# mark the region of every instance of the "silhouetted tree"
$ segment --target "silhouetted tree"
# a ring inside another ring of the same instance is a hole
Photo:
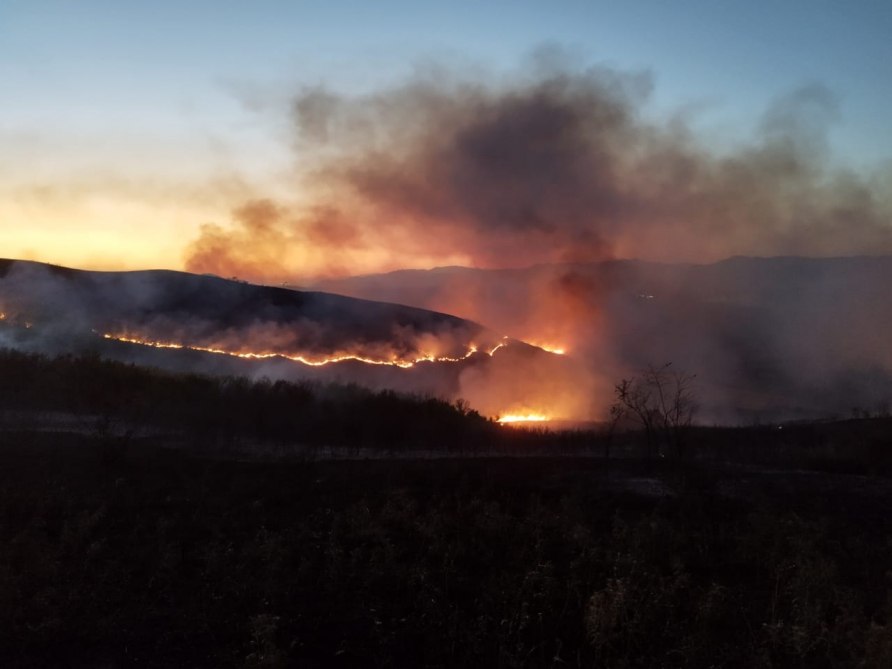
[[[644,432],[648,458],[653,457],[655,451],[659,454],[662,443],[671,446],[676,456],[682,459],[685,455],[685,433],[692,423],[696,407],[694,392],[695,375],[670,369],[671,362],[659,367],[648,365],[637,377],[621,380],[615,387],[615,402],[611,409],[611,424],[615,426],[626,418],[638,423]]]

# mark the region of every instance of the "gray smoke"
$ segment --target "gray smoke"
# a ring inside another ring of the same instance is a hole
[[[353,98],[318,87],[301,92],[294,101],[295,147],[302,177],[303,206],[270,205],[260,220],[240,209],[233,225],[210,228],[188,248],[189,269],[277,277],[305,274],[305,268],[290,265],[280,249],[300,245],[315,249],[328,263],[315,271],[348,274],[369,269],[354,262],[364,251],[375,250],[380,268],[404,267],[413,257],[462,257],[477,267],[522,266],[540,262],[596,260],[617,256],[707,261],[735,255],[892,253],[890,174],[861,174],[839,167],[828,150],[827,131],[840,114],[837,98],[821,85],[808,85],[781,97],[766,111],[750,141],[732,150],[716,152],[678,115],[659,123],[644,116],[652,85],[649,75],[597,67],[583,68],[546,54],[521,74],[503,79],[467,76],[440,68],[387,90]]]

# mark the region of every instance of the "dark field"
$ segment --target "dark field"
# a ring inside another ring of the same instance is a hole
[[[558,434],[502,428],[459,403],[333,386],[171,374],[87,357],[50,358],[0,351],[0,667],[277,667],[281,666],[500,667],[892,667],[892,426],[888,417],[740,428],[693,428],[685,431],[684,459],[634,433],[574,432]]]
[[[614,465],[608,477],[600,460],[577,458],[398,460],[282,463],[210,460],[138,443],[114,461],[88,436],[21,433],[4,435],[0,455],[0,664],[11,667],[76,666],[717,666],[888,667],[892,661],[890,487],[887,478],[688,466],[685,472],[634,461]]]

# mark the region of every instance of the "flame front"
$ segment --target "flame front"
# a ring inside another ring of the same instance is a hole
[[[566,355],[567,349],[565,346],[553,344],[548,344],[538,343],[534,341],[527,342],[547,352],[558,355]]]
[[[306,355],[280,352],[266,352],[236,351],[220,348],[149,339],[121,334],[104,333],[103,338],[120,342],[162,349],[182,349],[254,360],[281,358],[309,366],[319,367],[340,362],[354,361],[372,365],[394,366],[401,368],[410,368],[421,362],[461,362],[480,352],[477,346],[470,344],[464,354],[454,357],[423,354],[413,358],[402,358],[394,357],[389,359],[369,357],[352,353],[340,353],[329,356],[315,357]],[[508,338],[504,337],[501,342],[491,349],[482,353],[491,356],[498,350],[508,344]]]
[[[543,414],[533,413],[527,413],[525,414],[507,414],[498,418],[497,422],[501,424],[525,423],[530,422],[546,422],[552,419]]]

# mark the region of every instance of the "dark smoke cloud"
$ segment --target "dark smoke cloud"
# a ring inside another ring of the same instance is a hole
[[[442,310],[474,319],[532,343],[569,349],[575,362],[543,382],[530,365],[467,373],[460,391],[481,407],[510,388],[545,387],[577,416],[587,411],[603,417],[616,379],[645,365],[669,363],[698,375],[715,404],[712,415],[720,420],[749,405],[781,407],[791,415],[812,405],[838,410],[843,386],[854,387],[865,377],[877,388],[864,395],[866,403],[889,394],[892,364],[865,332],[886,332],[887,312],[852,299],[874,284],[860,278],[852,293],[828,297],[810,274],[788,295],[782,272],[757,301],[718,291],[705,297],[688,289],[686,270],[655,265],[642,272],[607,263],[605,271],[591,269],[612,257],[708,263],[732,256],[892,254],[892,173],[861,173],[841,166],[831,152],[827,132],[840,115],[839,100],[822,85],[808,85],[778,98],[764,113],[748,141],[716,148],[696,134],[692,120],[678,114],[659,122],[647,113],[653,82],[648,74],[623,72],[604,67],[580,68],[554,52],[540,55],[529,68],[509,78],[467,75],[439,67],[395,87],[355,98],[317,87],[300,92],[293,104],[294,147],[300,178],[293,203],[252,203],[236,213],[233,225],[208,227],[188,250],[188,269],[258,279],[348,275],[410,267],[460,264],[486,268],[533,268],[478,276],[443,270],[328,284],[331,290]],[[836,299],[862,305],[831,328],[822,319]],[[858,323],[851,333],[842,323]]]
[[[709,261],[733,254],[839,254],[892,252],[888,176],[866,176],[834,166],[827,143],[827,128],[839,115],[837,99],[822,86],[811,85],[784,96],[765,112],[755,137],[743,147],[722,153],[711,150],[678,115],[661,124],[644,118],[652,81],[646,74],[631,74],[600,67],[581,69],[546,54],[530,70],[507,81],[466,77],[442,69],[419,75],[403,85],[366,96],[348,97],[320,88],[304,90],[294,101],[295,146],[302,174],[302,206],[265,205],[273,212],[241,209],[230,227],[208,226],[187,252],[189,269],[260,276],[369,271],[417,264],[418,259],[462,258],[478,266],[518,266],[539,262],[592,260],[620,256]],[[315,262],[296,267],[291,254],[296,248],[315,250]]]

